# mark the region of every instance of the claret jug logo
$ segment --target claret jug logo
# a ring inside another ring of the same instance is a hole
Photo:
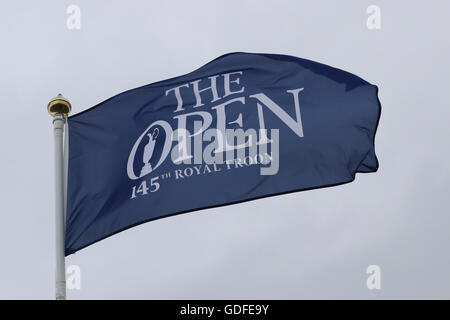
[[[151,184],[159,188],[158,179],[169,178],[182,179],[197,174],[203,174],[247,167],[253,165],[260,165],[260,175],[273,175],[278,172],[279,162],[279,129],[273,126],[287,126],[299,139],[304,136],[301,115],[299,97],[304,88],[289,89],[282,92],[282,100],[289,104],[282,107],[263,92],[252,92],[248,94],[245,85],[241,80],[244,74],[243,70],[220,74],[182,84],[165,91],[165,97],[168,101],[168,105],[173,104],[172,126],[167,119],[154,121],[142,132],[135,142],[128,157],[127,168],[128,177],[132,180],[140,179],[150,174],[154,175],[160,165],[166,161],[171,161],[176,165],[185,164],[172,172],[161,172],[151,178]],[[268,116],[266,112],[270,112],[270,130],[266,129]],[[149,189],[141,185],[137,190],[141,190],[144,195]],[[279,120],[274,125],[275,117]]]
[[[159,129],[155,128],[152,133],[147,133],[147,135],[149,139],[147,144],[146,144],[144,148],[143,159],[144,166],[143,166],[141,171],[140,176],[144,176],[152,171],[152,167],[149,161],[150,161],[151,157],[152,157],[156,142],[156,140],[155,140],[159,133]]]

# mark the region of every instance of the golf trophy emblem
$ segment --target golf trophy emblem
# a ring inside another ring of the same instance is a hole
[[[151,158],[153,154],[156,142],[156,138],[157,138],[159,133],[159,129],[155,128],[152,133],[148,133],[149,140],[147,144],[144,148],[143,157],[143,161],[144,165],[141,170],[140,177],[141,177],[151,172],[153,169],[149,161],[150,161]]]

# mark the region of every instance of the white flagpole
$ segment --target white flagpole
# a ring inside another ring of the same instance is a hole
[[[65,260],[65,251],[64,253],[65,244],[64,197],[64,174],[63,143],[63,138],[64,126],[67,116],[70,112],[71,108],[70,102],[60,94],[48,103],[48,111],[53,117],[54,139],[55,163],[55,238],[56,258],[55,281],[55,294],[56,300],[65,300],[66,298]]]

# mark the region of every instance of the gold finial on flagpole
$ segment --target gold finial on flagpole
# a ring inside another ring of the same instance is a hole
[[[57,96],[51,100],[48,104],[48,108],[47,108],[50,115],[54,116],[58,114],[65,116],[63,117],[67,117],[71,110],[71,105],[69,101],[60,94],[57,95],[59,96]]]

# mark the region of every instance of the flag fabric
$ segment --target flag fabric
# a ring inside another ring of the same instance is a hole
[[[68,159],[65,250],[67,255],[121,231],[145,222],[182,213],[292,192],[336,185],[353,181],[357,172],[375,172],[379,168],[374,148],[374,140],[381,110],[377,94],[378,88],[355,75],[323,64],[291,56],[269,54],[229,53],[188,74],[123,92],[85,111],[68,118]]]

